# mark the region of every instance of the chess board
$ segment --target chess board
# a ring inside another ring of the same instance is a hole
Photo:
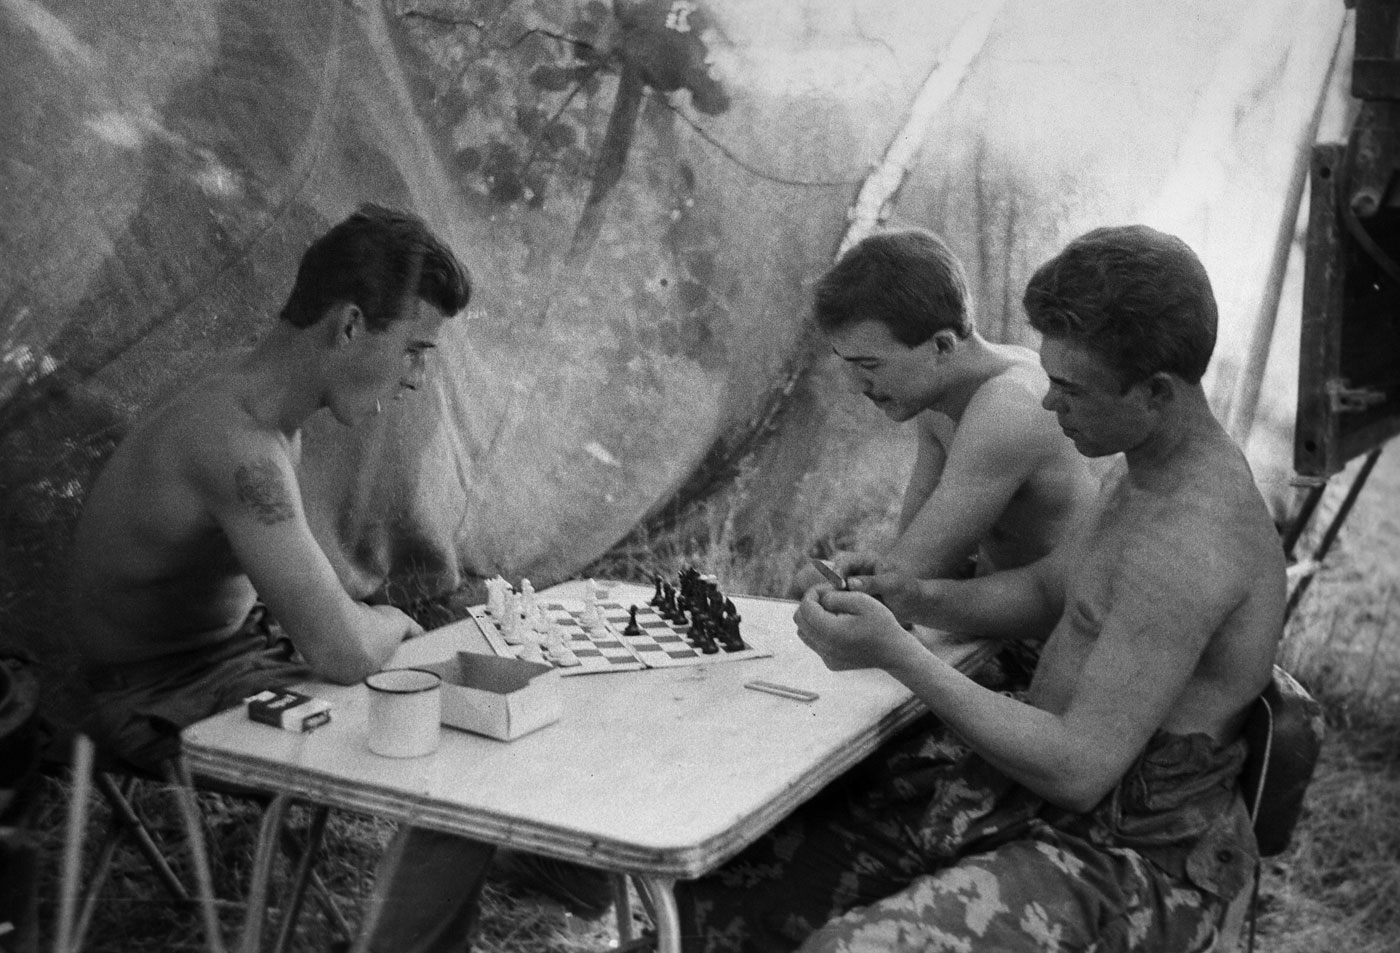
[[[707,655],[691,644],[684,631],[662,617],[649,605],[638,604],[637,622],[642,631],[638,636],[627,636],[622,634],[630,619],[630,605],[601,599],[596,605],[607,625],[591,631],[580,621],[584,611],[583,600],[546,600],[539,603],[542,614],[559,627],[579,664],[566,667],[552,662],[562,675],[571,675],[717,663],[764,657],[772,654],[754,645],[747,632],[741,633],[746,648],[727,652],[723,647]],[[499,625],[483,606],[470,607],[470,614],[496,655],[504,657],[518,657],[524,647],[510,645],[502,638]]]

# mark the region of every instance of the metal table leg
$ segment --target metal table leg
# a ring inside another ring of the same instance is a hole
[[[642,885],[651,900],[657,932],[658,953],[680,953],[681,949],[679,915],[674,893],[675,878],[640,874],[635,876],[636,881]]]

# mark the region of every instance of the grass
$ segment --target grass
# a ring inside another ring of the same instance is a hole
[[[1400,639],[1396,639],[1394,566],[1400,565],[1400,528],[1390,510],[1400,494],[1400,461],[1383,461],[1335,550],[1297,611],[1281,649],[1281,658],[1324,704],[1330,730],[1292,847],[1284,855],[1266,862],[1256,949],[1263,953],[1311,953],[1322,948],[1359,953],[1392,951],[1400,923]],[[804,485],[796,491],[821,530],[814,538],[768,533],[759,541],[745,533],[746,478],[742,473],[729,494],[694,509],[668,533],[637,533],[583,575],[648,581],[651,572],[693,563],[717,574],[725,590],[782,595],[805,554],[869,543],[893,521],[892,501],[842,501]],[[96,953],[204,950],[197,915],[168,904],[134,854],[118,851],[114,875],[99,904],[87,949]],[[494,880],[487,885],[476,948],[493,953],[583,953],[615,945],[617,933],[611,914],[595,922],[575,920],[551,902]],[[375,860],[392,831],[384,822],[336,814],[328,830],[328,856],[320,867],[341,911],[354,922],[359,900],[368,895]],[[258,819],[254,804],[204,794],[205,813],[213,828],[215,887],[220,897],[237,897],[246,881]],[[53,923],[57,860],[61,853],[67,784],[47,777],[35,829],[47,860],[41,879],[41,924]],[[179,834],[168,793],[151,784],[140,791],[138,806],[158,827]],[[325,951],[333,937],[324,915],[308,912],[290,948],[295,951]],[[222,910],[230,933],[242,912],[235,902]],[[645,912],[637,906],[631,914],[645,927]],[[93,818],[100,821],[106,809],[94,802]]]

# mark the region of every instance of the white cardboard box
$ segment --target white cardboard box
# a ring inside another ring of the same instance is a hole
[[[437,673],[442,678],[441,721],[445,725],[508,741],[557,721],[561,712],[557,670],[549,665],[471,652],[458,652],[456,656],[439,663],[414,666]]]

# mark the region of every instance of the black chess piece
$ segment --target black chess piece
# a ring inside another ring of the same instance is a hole
[[[720,649],[715,637],[716,626],[712,621],[701,615],[695,616],[695,622],[687,636],[691,644],[704,654],[714,654]]]
[[[654,577],[655,591],[648,603],[650,606],[657,607],[663,604],[664,600],[663,588],[663,581],[660,573],[655,573]]]
[[[709,623],[703,616],[695,615],[689,628],[684,634],[686,639],[692,646],[699,648],[708,636]]]
[[[748,647],[743,641],[740,629],[741,616],[735,612],[731,614],[727,612],[722,621],[721,626],[727,651],[740,651]]]
[[[640,608],[636,605],[631,605],[629,611],[629,621],[623,630],[623,634],[629,636],[637,636],[642,634],[642,630],[637,621],[637,614]]]
[[[692,608],[688,599],[683,595],[677,595],[674,601],[672,613],[669,617],[670,621],[677,625],[682,625],[686,624],[687,614]]]

